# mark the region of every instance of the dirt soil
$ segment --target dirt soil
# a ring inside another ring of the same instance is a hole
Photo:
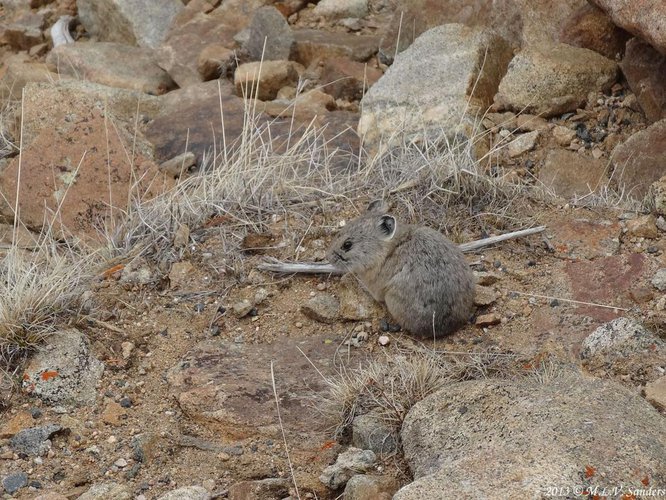
[[[284,259],[313,260],[325,247],[337,223],[354,215],[350,209],[315,216],[311,224],[291,219],[288,233],[283,230],[285,221],[276,221],[271,236],[263,235],[270,248],[234,261],[219,251],[222,246],[220,227],[213,225],[192,235],[197,242],[167,276],[148,286],[129,285],[117,279],[121,273],[112,274],[96,283],[95,294],[100,313],[85,329],[96,353],[106,365],[96,405],[80,408],[42,407],[40,401],[20,394],[5,418],[24,421],[24,427],[54,422],[72,429],[68,435],[56,437],[52,450],[40,462],[30,458],[30,479],[39,481],[42,491],[58,491],[73,499],[95,483],[110,481],[129,484],[134,492],[151,499],[180,486],[203,484],[223,497],[232,484],[245,480],[290,476],[273,391],[273,378],[280,403],[280,415],[300,491],[316,494],[317,498],[335,498],[318,481],[318,476],[343,448],[332,439],[336,418],[321,411],[326,395],[326,376],[355,367],[371,356],[392,356],[416,341],[401,332],[392,334],[389,346],[379,346],[381,314],[366,322],[319,323],[304,316],[298,309],[317,293],[337,294],[339,276],[281,276],[258,272],[255,267],[266,255]],[[577,363],[581,341],[599,324],[624,314],[647,321],[657,299],[648,282],[657,269],[666,266],[666,239],[623,241],[618,211],[544,207],[536,221],[548,227],[542,235],[526,237],[467,255],[475,271],[491,271],[499,277],[496,302],[478,312],[496,314],[501,323],[484,328],[470,324],[452,336],[423,345],[445,352],[467,352],[493,348],[514,354],[527,371],[545,355]],[[382,471],[408,483],[408,473],[396,457],[383,460]],[[258,294],[266,297],[244,318],[234,316],[233,305]],[[344,345],[354,331],[366,330],[370,337],[360,348]],[[25,488],[16,498],[32,498],[38,492]],[[29,413],[41,407],[41,415],[34,419]],[[625,380],[634,387],[641,381]],[[0,469],[12,462],[1,460]]]

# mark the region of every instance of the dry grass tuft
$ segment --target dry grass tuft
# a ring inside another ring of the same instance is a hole
[[[198,172],[180,182],[173,190],[146,202],[137,196],[123,219],[109,235],[110,246],[120,255],[135,253],[164,257],[174,253],[173,240],[179,227],[185,225],[192,230],[200,228],[209,218],[222,216],[231,246],[222,250],[233,252],[247,231],[261,231],[272,215],[290,213],[307,217],[322,201],[342,196],[352,190],[352,179],[347,175],[334,173],[337,155],[319,129],[307,127],[279,142],[272,138],[270,124],[259,125],[248,109],[247,122],[242,135],[234,144],[224,145],[222,152],[210,154]]]
[[[34,251],[26,251],[15,245],[11,246],[0,262],[0,366],[12,366],[28,352],[37,346],[60,325],[78,313],[80,298],[92,279],[93,258],[57,245],[49,236],[40,241]]]
[[[335,432],[338,437],[349,430],[355,417],[373,411],[392,429],[396,436],[408,411],[418,402],[452,382],[484,378],[510,376],[513,372],[513,355],[493,351],[447,354],[424,349],[418,350],[411,348],[396,356],[372,361],[354,370],[341,369],[336,377],[327,380],[329,388],[329,398],[321,403],[322,409],[325,414],[334,416],[338,423]]]

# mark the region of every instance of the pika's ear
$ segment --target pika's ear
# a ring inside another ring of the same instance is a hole
[[[381,214],[387,213],[390,207],[383,199],[378,199],[373,201],[369,204],[367,208],[367,212]]]
[[[382,215],[379,220],[379,228],[381,233],[381,237],[385,240],[389,240],[392,239],[395,233],[397,224],[396,220],[393,216],[389,215]]]

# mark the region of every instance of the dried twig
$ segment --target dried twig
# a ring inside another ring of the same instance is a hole
[[[257,266],[259,270],[281,273],[331,274],[336,275],[345,273],[328,263],[302,262],[282,262],[270,257],[266,262],[261,263]],[[512,232],[501,235],[474,241],[459,245],[461,251],[468,252],[514,238],[535,234],[546,230],[545,226],[538,227]]]

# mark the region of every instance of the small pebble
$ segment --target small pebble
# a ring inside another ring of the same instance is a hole
[[[198,303],[194,305],[195,312],[200,313],[202,313],[205,309],[205,304],[201,303]]]
[[[37,419],[41,417],[43,414],[40,408],[32,408],[30,411],[31,415],[33,419]]]
[[[128,463],[124,458],[120,458],[114,462],[114,466],[115,465],[120,468],[123,468],[127,466],[128,464]]]
[[[327,287],[326,283],[318,283],[316,287],[318,288],[316,289],[320,291],[324,291],[328,288]]]
[[[129,397],[125,397],[121,399],[120,402],[121,407],[125,408],[129,408],[132,407],[133,403],[131,399]]]
[[[390,342],[390,338],[389,337],[385,335],[381,335],[378,339],[379,344],[383,346],[387,346]]]

